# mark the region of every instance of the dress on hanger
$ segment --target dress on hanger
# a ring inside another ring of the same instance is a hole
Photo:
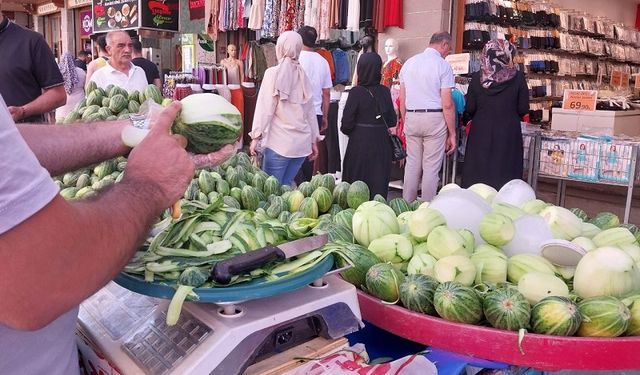
[[[385,0],[384,9],[384,27],[395,26],[402,28],[403,26],[403,0]]]
[[[346,30],[355,32],[359,31],[360,9],[360,0],[349,0],[348,9],[347,23]]]
[[[253,0],[251,8],[251,13],[249,19],[248,28],[254,30],[259,30],[262,28],[265,12],[265,0]]]

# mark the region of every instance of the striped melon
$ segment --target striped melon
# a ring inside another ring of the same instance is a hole
[[[483,311],[487,320],[493,327],[501,329],[516,331],[520,329],[529,327],[530,313],[530,305],[523,295],[513,288],[500,288],[489,292],[485,297],[483,303]]]
[[[318,205],[314,199],[310,197],[305,197],[302,201],[299,207],[299,211],[303,214],[304,217],[308,218],[317,219],[319,214]]]
[[[368,187],[365,182],[359,181],[354,181],[349,187],[347,194],[347,203],[350,208],[356,209],[363,203],[369,201],[370,197],[370,192]]]
[[[121,113],[128,106],[128,102],[125,96],[124,96],[120,94],[115,94],[117,95],[112,96],[109,103],[109,109],[114,113]]]
[[[144,92],[145,98],[154,100],[157,104],[161,104],[163,99],[162,94],[158,88],[153,84],[149,84],[144,90]]]
[[[471,288],[463,285],[457,282],[446,282],[439,285],[434,294],[434,306],[437,313],[443,318],[450,321],[469,324],[475,324],[481,321],[483,314],[483,308],[481,299],[475,291]]]
[[[407,309],[418,312],[430,315],[436,315],[436,311],[433,304],[434,294],[439,284],[434,278],[420,274],[414,274],[406,277],[400,286],[400,299],[402,303]]]
[[[601,337],[616,337],[622,335],[628,328],[631,316],[629,309],[617,298],[609,296],[599,296],[582,299],[578,304],[578,308],[583,320],[577,332],[578,336]]]
[[[331,193],[328,188],[323,186],[319,186],[319,187],[315,189],[311,196],[316,202],[318,206],[319,213],[324,213],[328,212],[331,207],[333,199]]]
[[[397,216],[404,212],[411,211],[411,209],[408,203],[402,198],[398,197],[393,199],[389,202],[389,206],[393,209]]]
[[[582,322],[582,316],[579,311],[578,306],[567,297],[551,296],[543,299],[532,307],[531,314],[531,329],[536,333],[548,335],[563,336],[571,336],[576,333]]]
[[[342,181],[336,185],[333,191],[333,201],[337,204],[344,209],[349,208],[347,199],[347,195],[350,185],[348,182]]]
[[[404,275],[390,264],[388,263],[380,263],[370,267],[365,276],[367,292],[383,301],[390,303],[395,303],[399,301],[400,295],[399,288],[404,279]]]

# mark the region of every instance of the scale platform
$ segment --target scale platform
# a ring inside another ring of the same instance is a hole
[[[122,374],[148,374],[153,375],[176,374],[214,374],[227,375],[240,374],[250,365],[319,336],[331,339],[342,337],[359,329],[362,323],[355,287],[334,274],[324,278],[321,283],[314,283],[293,291],[261,299],[252,300],[233,305],[185,302],[179,321],[174,327],[168,327],[165,322],[169,301],[135,293],[112,282],[81,305],[78,319],[80,336],[86,337],[95,351],[103,355],[115,370]],[[235,311],[229,316],[230,305]]]

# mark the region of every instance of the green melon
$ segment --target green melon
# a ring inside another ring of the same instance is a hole
[[[618,216],[610,212],[600,212],[589,221],[591,223],[595,225],[602,230],[614,228],[620,226],[620,221]]]
[[[461,323],[474,324],[480,322],[483,316],[483,312],[482,301],[476,292],[471,288],[463,285],[457,282],[450,281],[439,285],[434,294],[434,306],[438,315],[447,320]]]
[[[393,209],[397,216],[404,212],[411,211],[411,209],[408,203],[402,198],[398,197],[393,199],[389,202],[389,206]]]
[[[287,200],[288,208],[290,212],[294,212],[298,211],[302,202],[305,198],[304,194],[301,191],[297,190],[293,190],[289,195]]]
[[[349,207],[355,209],[359,207],[363,202],[369,201],[370,197],[370,192],[368,187],[365,182],[359,181],[354,181],[349,187],[347,194],[347,202]]]
[[[289,220],[291,216],[291,212],[284,210],[286,211],[282,211],[278,217],[278,221],[279,221],[282,223],[287,223]]]
[[[353,263],[352,267],[341,273],[342,278],[359,288],[361,288],[366,285],[366,275],[369,269],[374,265],[381,263],[381,260],[373,253],[361,245],[351,243],[347,244],[345,243],[335,257],[336,267],[341,268]]]
[[[404,279],[404,275],[389,263],[379,263],[370,267],[365,276],[367,292],[383,301],[390,303],[395,303],[399,301],[399,288]]]
[[[231,196],[239,202],[241,202],[242,198],[242,191],[241,189],[237,187],[234,187],[230,189],[230,196]]]
[[[137,101],[133,100],[130,100],[128,103],[128,111],[131,113],[136,114],[138,113],[140,109],[140,105]]]
[[[200,189],[204,194],[208,194],[216,189],[216,181],[214,177],[211,173],[208,172],[203,170],[199,175],[198,177],[198,181]]]
[[[281,188],[280,190],[281,185],[277,178],[273,176],[269,176],[265,181],[262,190],[267,196],[271,194],[278,195],[282,194],[281,193]]]
[[[429,276],[420,274],[414,274],[406,277],[400,286],[400,299],[402,303],[407,309],[429,315],[436,315],[436,311],[433,302],[434,294],[439,284],[435,279]]]
[[[303,215],[303,217],[317,219],[319,214],[318,205],[314,199],[310,197],[305,197],[302,201],[300,205],[299,210]]]
[[[330,174],[323,174],[325,175],[321,175],[321,176],[318,183],[318,187],[324,187],[329,190],[330,193],[332,193],[335,187],[335,178]]]
[[[272,198],[268,207],[266,210],[266,214],[271,218],[277,218],[283,210],[286,210],[286,204],[283,198],[279,196],[272,196]]]
[[[567,297],[551,296],[543,299],[532,307],[531,314],[531,328],[533,332],[546,335],[565,336],[571,336],[576,333],[582,322],[582,317],[576,304]]]
[[[333,202],[339,205],[344,209],[349,208],[347,198],[347,196],[350,185],[348,182],[342,181],[336,185],[333,191]]]
[[[332,217],[336,215],[343,210],[342,209],[338,204],[332,204],[328,212]]]
[[[385,198],[379,194],[376,194],[373,199],[375,201],[385,204],[387,204],[387,202]]]
[[[343,225],[331,222],[328,226],[328,233],[330,242],[334,242],[338,241],[342,242],[353,243],[354,239],[351,229]]]
[[[145,98],[154,100],[157,104],[161,104],[163,99],[162,94],[158,88],[153,84],[149,84],[144,90],[144,94]]]
[[[249,185],[247,185],[242,188],[241,193],[241,200],[243,208],[251,211],[255,211],[259,207],[260,199],[256,189]]]
[[[310,184],[314,191],[316,189],[320,186],[320,180],[322,176],[320,173],[313,175],[310,181]]]
[[[232,208],[241,209],[241,205],[238,200],[237,200],[233,197],[228,195],[224,195],[226,196],[223,196],[223,202],[227,207]]]
[[[303,193],[304,196],[306,197],[310,197],[314,190],[310,182],[304,181],[306,182],[302,182],[298,187],[298,190]]]
[[[141,103],[138,90],[134,90],[129,93],[128,94],[128,100],[131,101],[135,101],[139,103]]]
[[[264,184],[266,179],[265,179],[263,175],[259,174],[254,174],[251,182],[252,186],[259,190],[263,191],[264,189]]]
[[[96,89],[97,89],[97,83],[96,85],[95,81],[89,81],[85,86],[85,92],[89,92],[89,93]]]
[[[226,180],[220,179],[219,178],[216,182],[216,191],[222,195],[225,196],[230,194],[230,188],[229,184]]]
[[[234,167],[230,167],[226,169],[225,178],[228,183],[230,187],[239,187],[240,183],[240,179]]]
[[[423,202],[417,199],[410,203],[410,207],[412,211],[414,211],[418,209],[421,205]]]
[[[96,105],[101,106],[103,98],[98,92],[94,91],[92,91],[87,95],[86,100],[86,104],[87,106]]]
[[[640,336],[640,294],[634,294],[622,300],[622,302],[628,307],[631,314],[630,322],[628,327],[624,334],[627,336]]]
[[[127,90],[117,86],[114,86],[107,96],[110,98],[114,97],[116,95],[121,95],[126,99],[128,99],[129,94],[128,94]]]
[[[348,228],[352,228],[353,214],[354,216],[355,210],[351,208],[338,212],[333,218],[333,221],[336,223],[341,224],[348,227]]]
[[[319,213],[324,213],[328,212],[331,207],[332,203],[332,196],[331,192],[325,186],[320,186],[314,190],[311,196],[316,202],[318,206]]]
[[[572,208],[568,210],[570,211],[584,222],[587,222],[588,220],[588,216],[585,211],[579,208]]]
[[[629,309],[617,298],[609,296],[598,296],[584,299],[578,303],[578,308],[583,320],[577,332],[578,336],[599,337],[616,337],[622,335],[627,329],[629,325],[631,316]]]
[[[96,105],[91,105],[87,107],[86,108],[82,113],[82,119],[85,120],[90,116],[94,114],[97,114],[100,108],[100,106]]]
[[[128,106],[128,102],[125,96],[124,96],[120,94],[117,94],[112,97],[111,98],[109,104],[109,109],[114,113],[121,113]]]
[[[483,311],[487,320],[493,327],[506,330],[517,331],[520,329],[529,327],[530,313],[530,305],[524,296],[514,288],[501,288],[489,292],[485,297],[483,303]]]

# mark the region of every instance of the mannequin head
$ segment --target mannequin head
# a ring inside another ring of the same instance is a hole
[[[237,56],[237,47],[233,44],[229,44],[227,47],[227,53],[229,58],[236,58]]]
[[[395,39],[391,38],[390,38],[385,41],[384,49],[387,56],[387,60],[392,60],[396,58],[397,58],[398,50],[398,43]]]
[[[364,53],[369,52],[373,52],[373,48],[374,40],[373,36],[369,35],[366,35],[360,39],[359,43],[362,48],[362,52]]]

